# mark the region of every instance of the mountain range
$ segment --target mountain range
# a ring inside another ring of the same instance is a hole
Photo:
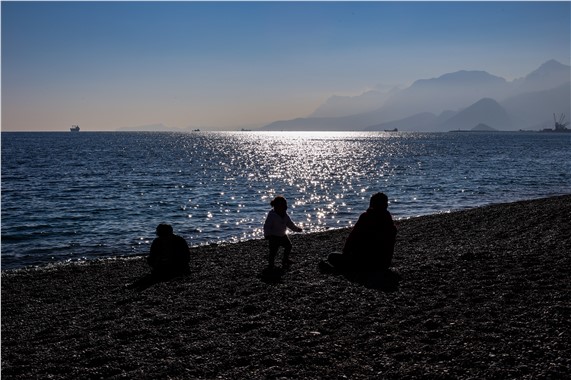
[[[437,78],[416,80],[410,87],[383,92],[375,89],[353,97],[332,96],[308,117],[273,122],[261,128],[263,130],[293,130],[302,131],[325,130],[346,130],[351,131],[374,130],[431,131],[470,130],[479,125],[483,125],[496,130],[540,129],[552,126],[552,115],[564,113],[568,116],[571,112],[571,67],[552,60],[546,62],[525,77],[510,81],[483,71],[460,71],[445,74]]]

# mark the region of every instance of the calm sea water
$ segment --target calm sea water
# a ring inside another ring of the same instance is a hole
[[[389,194],[391,211],[396,219],[445,212],[487,204],[535,198],[571,192],[571,135],[539,133],[361,133],[237,132],[215,133],[10,133],[2,132],[1,191],[2,269],[114,256],[147,254],[157,223],[168,223],[193,246],[261,238],[263,223],[273,196],[283,194],[289,200],[291,218],[308,232],[350,226],[367,206],[369,197],[376,191]]]

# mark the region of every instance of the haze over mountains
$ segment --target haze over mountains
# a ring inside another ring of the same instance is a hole
[[[332,96],[308,117],[290,120],[276,121],[261,128],[265,130],[304,131],[345,130],[349,131],[370,130],[391,130],[396,128],[400,131],[433,131],[468,130],[480,125],[498,130],[541,129],[553,126],[553,113],[571,115],[571,67],[551,59],[523,78],[519,78],[511,82],[483,71],[461,71],[445,74],[437,78],[416,80],[409,88],[386,91],[373,90],[354,97]]]

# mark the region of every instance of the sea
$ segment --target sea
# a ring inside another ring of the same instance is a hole
[[[389,209],[396,220],[431,214],[447,213],[472,207],[571,193],[571,134],[528,132],[465,132],[429,133],[385,132],[277,132],[239,131],[171,133],[163,132],[1,132],[1,269],[6,270],[148,254],[158,223],[167,223],[192,246],[230,243],[263,238],[262,227],[273,197],[280,195],[287,197],[290,217],[308,233],[352,226],[368,205],[370,196],[377,192],[386,192],[390,201]]]

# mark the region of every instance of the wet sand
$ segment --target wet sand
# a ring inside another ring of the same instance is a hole
[[[392,276],[372,278],[321,273],[317,263],[330,252],[340,251],[348,229],[292,236],[295,265],[281,275],[263,276],[268,244],[262,240],[224,245],[192,248],[191,276],[140,288],[126,288],[149,272],[143,258],[100,260],[77,264],[2,272],[1,296],[2,354],[1,372],[3,379],[75,379],[79,378],[132,379],[279,379],[306,378],[313,379],[432,378],[447,379],[516,378],[569,378],[571,363],[570,343],[571,195],[491,206],[400,221]]]

